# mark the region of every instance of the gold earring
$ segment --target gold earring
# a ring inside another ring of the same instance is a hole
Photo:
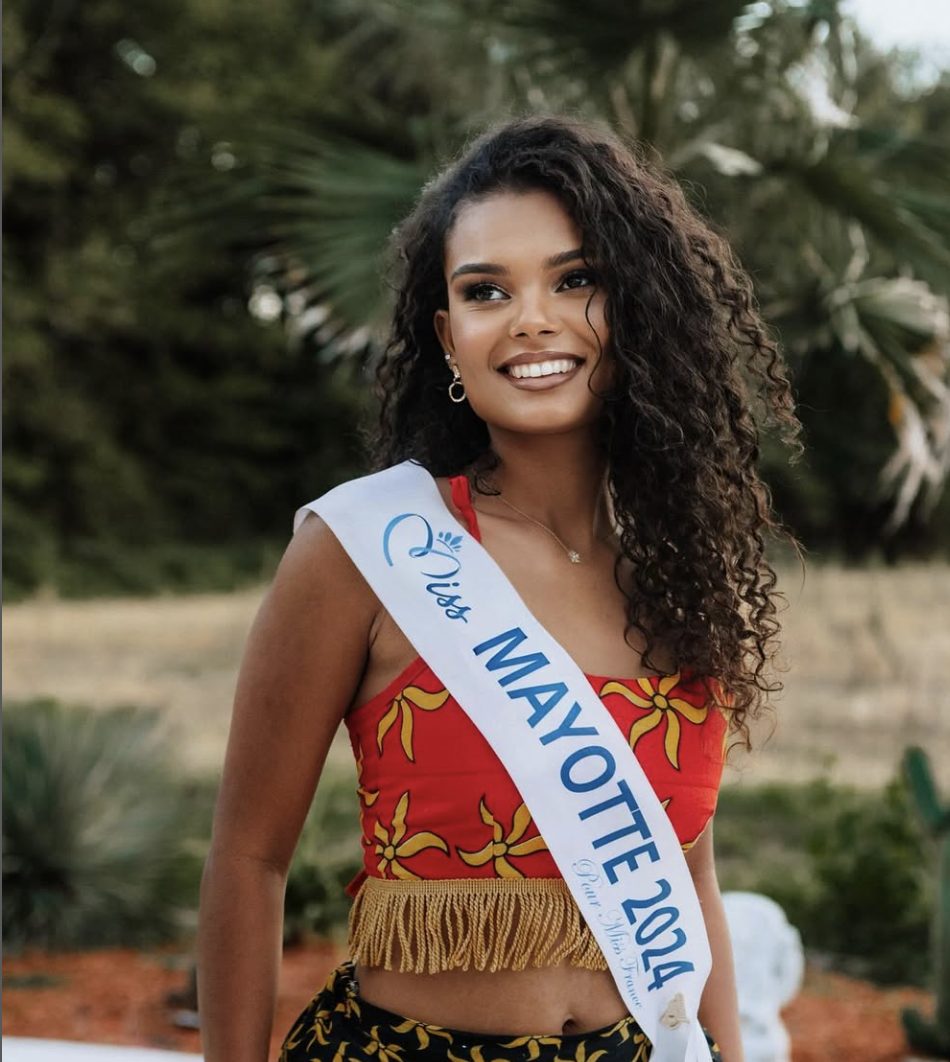
[[[445,357],[448,366],[451,370],[453,374],[453,379],[449,385],[448,390],[448,396],[453,403],[460,404],[466,400],[466,395],[460,373],[456,365],[452,365],[450,361],[450,355],[446,352]],[[458,393],[455,388],[460,389]]]

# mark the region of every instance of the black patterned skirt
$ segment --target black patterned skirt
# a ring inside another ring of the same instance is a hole
[[[542,1035],[509,1037],[457,1031],[399,1016],[360,999],[352,961],[333,970],[326,984],[300,1016],[282,1045],[279,1062],[404,1062],[421,1059],[444,1062],[648,1062],[652,1047],[634,1018],[629,1016],[608,1027],[583,1034],[554,1036]],[[713,1049],[713,1062],[719,1062],[718,1053]]]

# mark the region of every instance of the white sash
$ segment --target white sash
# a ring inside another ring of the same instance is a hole
[[[430,473],[410,461],[383,472],[344,484],[296,513],[295,530],[311,510],[326,522],[402,631],[495,750],[514,781],[608,963],[622,998],[653,1044],[652,1062],[709,1062],[711,1056],[696,1013],[711,961],[701,908],[675,832],[622,732],[577,665],[531,614],[491,556],[451,516]]]

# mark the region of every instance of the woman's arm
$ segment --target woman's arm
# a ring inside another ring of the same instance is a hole
[[[703,993],[699,1013],[701,1022],[718,1044],[724,1062],[743,1062],[744,1056],[741,1041],[734,967],[730,938],[714,864],[713,826],[711,820],[686,857],[702,909],[712,956],[712,969]]]
[[[222,782],[217,801],[211,846],[202,881],[199,927],[199,1002],[206,1062],[267,1062],[281,952],[284,889],[287,871],[332,738],[355,693],[366,662],[369,634],[379,603],[336,539],[319,519],[311,516],[292,540],[251,631],[238,682]]]

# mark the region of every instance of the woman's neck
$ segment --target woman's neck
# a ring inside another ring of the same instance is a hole
[[[499,463],[486,477],[487,481],[507,502],[542,524],[564,540],[586,546],[611,534],[605,487],[606,461],[594,437],[569,435],[498,437],[493,434],[492,447]]]

